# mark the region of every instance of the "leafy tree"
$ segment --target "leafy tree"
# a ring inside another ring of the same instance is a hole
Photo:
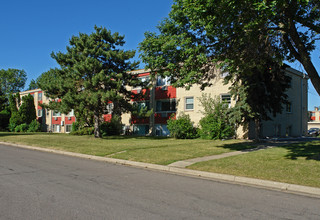
[[[290,61],[298,60],[303,64],[316,88],[316,82],[319,77],[310,59],[310,54],[314,49],[319,36],[319,19],[320,15],[317,1],[300,1],[282,0],[278,1],[242,0],[176,0],[168,17],[158,26],[160,34],[146,32],[144,41],[140,44],[141,58],[153,72],[163,75],[173,75],[172,82],[177,86],[184,86],[188,87],[195,83],[200,84],[203,88],[211,85],[211,80],[219,75],[219,71],[214,71],[218,67],[226,74],[225,83],[232,83],[231,90],[233,97],[237,102],[234,114],[234,120],[241,123],[254,119],[258,129],[260,121],[270,119],[270,112],[274,115],[281,112],[283,103],[287,103],[285,92],[288,87],[289,78],[285,74],[283,70],[283,61],[286,59]]]
[[[109,101],[113,102],[116,109],[120,109],[124,111],[130,110],[131,106],[129,102],[132,98],[132,94],[128,87],[131,86],[137,86],[140,82],[127,72],[137,68],[138,63],[128,61],[135,56],[135,51],[126,51],[120,48],[125,44],[124,37],[116,33],[111,34],[111,32],[104,28],[94,26],[95,32],[89,34],[80,33],[79,36],[73,36],[70,41],[70,46],[67,46],[67,52],[52,53],[52,58],[56,60],[60,68],[52,69],[41,75],[38,82],[41,89],[45,91],[47,96],[54,99],[60,98],[61,102],[50,102],[49,107],[58,109],[66,113],[73,109],[78,120],[89,126],[94,125],[94,137],[101,137],[100,126],[103,114]]]
[[[29,90],[33,90],[39,88],[39,87],[37,83],[33,78],[30,82],[28,89]]]
[[[6,95],[13,93],[19,92],[20,90],[24,88],[25,84],[27,78],[26,73],[24,70],[14,69],[10,69],[10,68],[6,70],[2,69],[0,71],[0,90]]]
[[[214,59],[221,61],[225,61],[232,52],[235,55],[241,55],[244,50],[251,49],[258,49],[262,41],[267,41],[272,42],[272,49],[278,53],[274,54],[280,61],[286,59],[290,61],[297,60],[303,65],[319,95],[320,93],[320,77],[310,58],[310,54],[315,48],[319,40],[320,28],[320,9],[318,0],[190,0],[176,0],[174,4],[168,18],[161,23],[159,27],[160,35],[153,33],[146,33],[146,39],[141,45],[141,49],[145,52],[142,57],[144,61],[148,61],[149,67],[171,67],[170,70],[175,68],[179,61],[184,63],[184,68],[190,71],[186,73],[177,70],[182,76],[186,75],[189,76],[189,81],[197,76],[202,77],[199,79],[207,79],[211,77],[210,72],[205,73],[205,67],[209,68],[210,62]],[[245,47],[248,42],[248,38],[255,39],[251,44],[253,47]],[[199,64],[203,69],[200,75],[198,70]],[[244,42],[241,47],[240,42]],[[158,59],[155,55],[159,55]]]

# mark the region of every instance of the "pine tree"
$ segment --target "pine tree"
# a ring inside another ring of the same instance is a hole
[[[67,52],[52,53],[52,58],[56,60],[61,68],[52,69],[42,75],[38,80],[40,88],[45,91],[47,96],[53,99],[59,99],[62,101],[56,102],[50,102],[48,107],[52,109],[56,109],[66,113],[73,109],[78,121],[90,126],[94,125],[94,137],[101,137],[101,133],[99,127],[105,110],[107,105],[110,101],[118,105],[114,107],[123,111],[129,111],[132,106],[129,103],[132,98],[132,92],[127,89],[131,86],[135,86],[140,82],[127,72],[137,68],[138,63],[128,61],[135,56],[135,51],[126,51],[120,48],[125,44],[124,37],[116,33],[112,33],[104,28],[94,26],[95,32],[89,34],[80,33],[79,36],[73,36],[70,41],[70,46],[67,46]]]

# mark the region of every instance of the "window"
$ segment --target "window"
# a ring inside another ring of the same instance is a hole
[[[164,77],[164,78],[160,76],[157,76],[157,81],[156,86],[167,86],[171,84],[170,79],[170,77],[168,76]]]
[[[186,97],[185,100],[185,110],[193,110],[194,108],[194,98],[192,97]]]
[[[109,103],[105,106],[104,113],[105,114],[112,114],[113,109],[114,107],[113,103]]]
[[[65,130],[66,128],[66,133],[70,133],[72,130],[72,125],[68,124],[67,126],[66,124]]]
[[[169,129],[168,131],[167,125],[161,125],[157,124],[155,125],[156,131],[156,136],[169,136],[170,134]]]
[[[53,113],[53,117],[60,117],[61,115],[62,114],[58,111],[54,110]]]
[[[175,112],[176,110],[176,101],[175,99],[172,99],[168,100],[160,100],[156,101],[156,112]]]
[[[144,101],[146,102],[136,102],[135,105],[137,105],[138,109],[141,110],[143,109],[150,110],[150,105],[149,101]]]
[[[39,109],[38,112],[38,117],[42,117],[42,111],[43,113],[42,109]]]
[[[315,117],[315,112],[311,112],[311,117]]]
[[[38,92],[38,101],[42,101],[42,92]]]
[[[133,128],[133,133],[137,135],[145,135],[149,133],[149,125],[134,125]]]
[[[289,76],[288,79],[288,83],[290,89],[292,86],[292,77]]]
[[[53,132],[58,132],[59,134],[61,126],[56,124],[55,124],[51,126],[53,126]]]
[[[292,104],[290,102],[286,104],[286,112],[288,113],[292,113]]]
[[[223,103],[227,104],[230,109],[231,105],[231,95],[229,94],[223,94],[222,93],[221,98],[222,103]]]

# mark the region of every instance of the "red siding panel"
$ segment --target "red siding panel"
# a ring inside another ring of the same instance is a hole
[[[56,117],[52,117],[52,124],[61,124],[61,117]],[[57,120],[54,119],[56,118]]]
[[[76,121],[76,120],[75,116],[70,116],[72,117],[65,117],[65,121],[64,119],[65,123],[66,124],[71,124]]]
[[[106,114],[102,117],[104,117],[104,121],[106,122],[110,122],[111,118],[112,118],[112,114]]]

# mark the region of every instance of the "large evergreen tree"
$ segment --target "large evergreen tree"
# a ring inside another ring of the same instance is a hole
[[[124,37],[116,33],[112,33],[104,28],[94,26],[95,32],[89,34],[80,33],[79,36],[73,36],[70,41],[70,46],[67,46],[67,52],[52,53],[52,58],[56,60],[60,68],[52,69],[42,75],[38,80],[40,88],[45,91],[47,96],[53,99],[62,99],[58,102],[50,102],[50,108],[59,110],[66,113],[73,109],[76,115],[78,121],[94,126],[94,133],[95,137],[101,137],[99,126],[101,122],[102,116],[109,101],[117,104],[116,109],[130,110],[131,106],[129,102],[132,97],[132,93],[129,89],[130,86],[135,86],[140,82],[127,72],[137,68],[138,63],[128,61],[135,56],[135,51],[126,51],[120,48],[125,44]]]

